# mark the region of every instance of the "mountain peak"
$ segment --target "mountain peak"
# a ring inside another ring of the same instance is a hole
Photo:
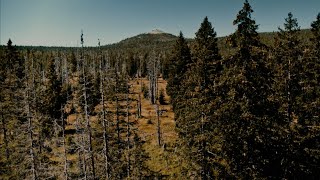
[[[158,29],[155,29],[150,32],[147,34],[164,34],[165,32]]]

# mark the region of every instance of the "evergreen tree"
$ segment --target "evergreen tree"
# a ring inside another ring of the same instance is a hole
[[[290,73],[292,83],[289,84],[292,89],[290,93],[292,100],[291,99],[292,107],[292,115],[288,132],[290,132],[285,153],[288,155],[285,160],[285,163],[283,169],[283,178],[303,177],[309,179],[314,179],[318,177],[320,168],[318,167],[320,154],[318,150],[320,149],[319,138],[320,131],[318,127],[320,126],[319,118],[320,96],[319,73],[320,64],[319,61],[319,48],[320,16],[318,15],[316,20],[311,24],[313,37],[311,39],[312,44],[311,49],[311,53],[305,50],[303,57],[292,57],[292,70]],[[290,24],[287,20],[285,24]],[[295,44],[296,48],[297,44]]]
[[[76,72],[77,68],[77,62],[78,64],[75,53],[73,51],[71,54],[70,60],[70,64],[71,72],[74,73]]]
[[[299,98],[302,94],[302,87],[300,83],[302,79],[301,73],[303,61],[302,60],[302,55],[303,51],[301,42],[298,36],[300,29],[298,25],[297,19],[293,17],[292,13],[288,13],[288,16],[285,20],[284,29],[279,28],[275,43],[275,63],[274,68],[276,76],[273,88],[275,93],[273,97],[275,102],[279,105],[279,117],[277,120],[278,128],[276,132],[278,135],[279,142],[273,141],[271,148],[275,150],[277,153],[271,160],[271,162],[274,166],[272,176],[283,178],[293,177],[299,168],[296,160],[295,159],[299,153],[299,147],[296,146],[295,139],[296,128],[294,128],[298,122],[298,112],[301,107],[301,103],[299,103]]]
[[[316,20],[311,24],[311,31],[313,35],[313,38],[311,38],[311,41],[313,45],[313,55],[315,59],[315,68],[317,69],[316,73],[318,77],[318,81],[319,83],[320,70],[319,66],[320,62],[320,12],[317,16]]]
[[[166,90],[168,95],[171,96],[171,101],[175,115],[175,120],[181,119],[180,113],[183,117],[184,113],[183,107],[185,107],[185,98],[184,98],[186,87],[187,71],[189,71],[191,67],[192,62],[191,57],[191,53],[187,43],[183,36],[182,32],[180,32],[179,36],[174,46],[171,56],[169,60],[169,77],[168,77]],[[184,129],[181,120],[177,122],[177,129],[179,133],[182,133],[182,129]],[[185,135],[181,134],[181,138]]]
[[[315,21],[311,25],[311,31],[313,35],[311,39],[313,46],[311,47],[312,51],[311,56],[305,60],[306,64],[303,72],[304,74],[304,84],[302,101],[303,103],[303,111],[300,115],[301,121],[301,126],[298,126],[299,132],[299,139],[303,141],[298,142],[298,145],[302,146],[303,150],[304,156],[298,155],[300,156],[299,160],[301,160],[300,167],[303,166],[303,176],[311,179],[316,178],[320,176],[320,167],[316,164],[320,164],[320,141],[319,143],[320,135],[320,131],[319,127],[320,123],[319,119],[320,115],[319,107],[320,107],[320,46],[320,12]]]
[[[180,97],[182,92],[183,94],[183,86],[182,88],[183,82],[182,82],[185,77],[186,79],[185,74],[190,67],[191,62],[192,64],[191,57],[191,53],[187,43],[183,36],[183,32],[180,32],[179,36],[174,46],[171,57],[169,61],[169,75],[167,87],[167,92],[170,97],[171,95],[172,102],[175,107],[175,101],[176,97],[180,95]]]
[[[212,26],[207,17],[205,17],[196,35],[196,44],[193,63],[189,58],[181,62],[180,68],[183,74],[176,74],[181,79],[177,79],[180,85],[174,89],[179,96],[173,96],[173,102],[176,102],[175,110],[175,117],[177,124],[177,129],[182,142],[185,154],[190,161],[194,163],[195,166],[189,167],[189,173],[196,172],[197,176],[203,179],[211,179],[215,171],[219,169],[217,154],[217,150],[220,143],[217,137],[216,130],[215,121],[213,117],[213,111],[212,107],[216,96],[215,84],[222,70],[221,59],[217,45],[217,39],[216,34]]]
[[[220,144],[219,134],[217,134],[216,119],[213,117],[215,105],[215,99],[217,98],[216,83],[222,70],[221,62],[221,58],[218,47],[216,33],[213,28],[207,17],[205,17],[199,29],[196,33],[196,37],[195,39],[196,43],[193,58],[193,63],[191,69],[188,73],[188,77],[190,77],[187,81],[187,91],[185,98],[187,99],[186,108],[189,113],[184,118],[188,136],[188,143],[194,142],[190,157],[194,161],[200,166],[200,175],[201,179],[212,179],[214,171],[220,171],[219,163],[218,148]]]
[[[226,69],[220,79],[220,86],[219,84],[221,102],[216,104],[218,107],[215,113],[220,124],[219,126],[222,131],[224,139],[223,152],[225,152],[227,160],[231,169],[231,173],[238,178],[257,178],[262,176],[263,171],[268,165],[269,152],[265,152],[265,148],[271,134],[268,129],[272,127],[272,122],[276,115],[274,105],[269,100],[271,89],[271,83],[272,75],[266,66],[265,57],[263,50],[263,46],[260,41],[257,31],[258,27],[250,15],[253,11],[250,4],[246,0],[243,6],[242,10],[240,10],[234,23],[237,27],[236,31],[229,40],[231,41],[233,46],[237,48],[237,53],[225,62]]]
[[[317,168],[319,153],[313,153],[315,148],[319,148],[318,137],[319,132],[314,126],[318,120],[316,120],[318,111],[315,107],[319,97],[319,86],[315,79],[317,70],[313,68],[317,65],[313,58],[307,57],[303,50],[303,46],[299,37],[300,29],[298,25],[297,19],[293,17],[292,13],[289,13],[284,24],[284,29],[280,29],[275,45],[276,51],[276,60],[275,71],[277,75],[275,81],[274,87],[275,93],[274,97],[276,102],[280,105],[276,132],[279,139],[273,141],[270,147],[278,153],[270,160],[273,167],[270,171],[274,177],[283,178],[289,178],[300,177],[313,178],[319,175],[319,168]]]
[[[276,70],[277,76],[277,80],[276,89],[279,94],[277,98],[282,106],[280,110],[286,117],[286,122],[292,122],[297,114],[299,110],[297,99],[302,93],[302,88],[300,84],[301,78],[300,74],[303,62],[302,61],[302,57],[303,51],[301,41],[298,36],[299,31],[300,33],[300,28],[298,25],[297,19],[292,17],[294,16],[290,12],[285,20],[284,29],[279,28],[279,31],[276,43],[276,54],[277,66]]]
[[[24,95],[25,85],[24,87],[25,76],[24,72],[25,64],[24,59],[21,58],[20,55],[15,46],[12,45],[11,39],[9,39],[7,45],[4,50],[3,58],[1,58],[0,63],[0,120],[2,129],[3,145],[0,150],[1,155],[0,162],[1,164],[0,171],[9,178],[15,179],[20,177],[24,177],[24,171],[26,167],[25,154],[27,152],[26,148],[26,136],[23,132],[27,130],[22,126],[26,124],[26,120],[24,110],[24,103],[20,103],[24,101]]]
[[[53,126],[55,121],[60,118],[61,107],[65,104],[67,100],[66,97],[67,89],[63,89],[61,80],[58,76],[56,71],[55,58],[51,55],[48,60],[46,78],[47,76],[47,78],[40,90],[40,95],[38,99],[37,97],[38,104],[37,102],[37,107],[43,115],[47,116],[43,118],[41,124],[42,132],[42,136],[45,137],[52,135],[53,131]]]

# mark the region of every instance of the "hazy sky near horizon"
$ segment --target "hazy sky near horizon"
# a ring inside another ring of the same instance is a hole
[[[244,0],[0,0],[0,41],[1,45],[5,45],[10,37],[15,45],[72,46],[78,46],[80,40],[81,28],[84,33],[85,46],[97,46],[99,37],[101,44],[108,44],[118,42],[126,38],[142,33],[150,32],[154,29],[159,29],[166,32],[177,35],[180,30],[184,33],[185,37],[194,38],[196,32],[205,16],[209,16],[208,17],[218,35],[223,36],[231,34],[235,29],[232,23],[240,9],[242,8]],[[297,19],[301,28],[309,28],[312,21],[316,20],[316,16],[320,11],[320,0],[249,0],[254,11],[253,17],[259,25],[259,32],[274,31],[283,26],[284,20],[287,16],[288,12],[292,12]]]

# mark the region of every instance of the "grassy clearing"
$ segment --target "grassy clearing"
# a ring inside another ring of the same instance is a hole
[[[135,79],[130,81],[130,92],[129,96],[130,110],[129,108],[130,114],[129,121],[134,122],[140,137],[145,141],[144,148],[149,155],[149,159],[146,163],[151,170],[160,174],[169,179],[179,179],[179,172],[181,172],[181,161],[176,151],[175,145],[177,138],[177,134],[175,130],[174,114],[171,106],[169,103],[170,99],[165,90],[166,88],[166,81],[160,78],[158,82],[158,94],[161,89],[164,90],[166,105],[159,105],[159,109],[163,112],[160,117],[161,137],[161,146],[158,146],[157,139],[157,118],[155,105],[151,104],[149,99],[144,98],[141,89],[141,82],[148,87],[149,81],[145,78],[141,79]],[[67,148],[71,148],[68,142],[68,139],[76,139],[75,132],[75,126],[77,119],[77,114],[73,114],[67,117],[66,133],[67,131],[66,138]],[[54,148],[49,159],[57,163],[57,168],[63,171],[63,149],[61,146]],[[69,164],[69,170],[72,174],[77,172],[77,165],[78,157],[77,153],[72,154],[68,153],[67,156],[67,160]],[[90,119],[92,128],[101,128],[101,124],[99,121],[97,116],[91,116]],[[139,94],[141,95],[142,107],[142,118],[137,118],[137,105]],[[109,112],[115,112],[115,102],[110,102],[106,105]],[[126,103],[125,98],[121,98],[118,105],[125,107]],[[96,111],[100,111],[101,105],[97,105]]]

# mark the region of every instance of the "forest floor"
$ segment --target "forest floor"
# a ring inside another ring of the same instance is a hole
[[[153,171],[165,176],[173,177],[177,177],[181,163],[177,154],[175,146],[177,138],[177,134],[175,131],[175,127],[174,114],[170,102],[170,97],[166,93],[166,86],[167,82],[161,78],[158,81],[158,95],[162,89],[165,96],[165,105],[159,105],[159,110],[162,112],[159,118],[160,120],[161,144],[159,147],[158,142],[158,136],[156,107],[157,105],[151,103],[149,99],[144,98],[142,93],[140,94],[142,98],[142,117],[138,119],[138,128],[140,136],[146,141],[144,148],[150,157],[149,161],[147,163],[148,167]],[[130,83],[132,86],[132,95],[138,97],[140,91],[141,85],[141,80],[134,80]],[[148,86],[149,82],[147,79],[142,79],[142,84]]]
[[[143,85],[148,87],[149,81],[145,78],[140,79],[134,79],[129,82],[130,86],[129,94],[130,104],[130,117],[129,115],[130,122],[134,122],[136,128],[139,136],[145,142],[143,147],[149,156],[149,159],[146,163],[149,169],[159,175],[168,179],[178,179],[181,171],[181,159],[176,151],[177,134],[175,131],[175,127],[174,114],[170,102],[170,98],[166,93],[166,86],[167,82],[161,78],[158,79],[158,95],[161,89],[165,94],[164,98],[166,103],[164,105],[160,105],[158,100],[156,104],[151,104],[151,102],[148,98],[144,98],[141,88]],[[68,116],[66,130],[69,131],[75,131],[75,126],[77,117],[76,113]],[[156,112],[156,107],[158,103],[159,109],[162,113],[159,117],[160,123],[161,143],[160,147],[158,144],[158,120]],[[68,161],[75,163],[78,157],[77,154],[68,154],[67,157]],[[102,126],[98,123],[98,118],[93,115],[90,119],[92,123],[92,127]],[[137,112],[139,93],[141,97],[141,117],[138,119]],[[119,105],[123,107],[126,105],[126,98],[119,98]],[[110,111],[115,111],[114,101],[113,103],[107,105],[109,110]],[[55,149],[56,153],[53,154],[58,154],[64,150],[61,148],[59,149]],[[51,160],[63,162],[62,156],[61,158]],[[56,156],[52,158],[58,158]],[[72,134],[68,136],[73,136]],[[70,171],[77,171],[73,170]]]

